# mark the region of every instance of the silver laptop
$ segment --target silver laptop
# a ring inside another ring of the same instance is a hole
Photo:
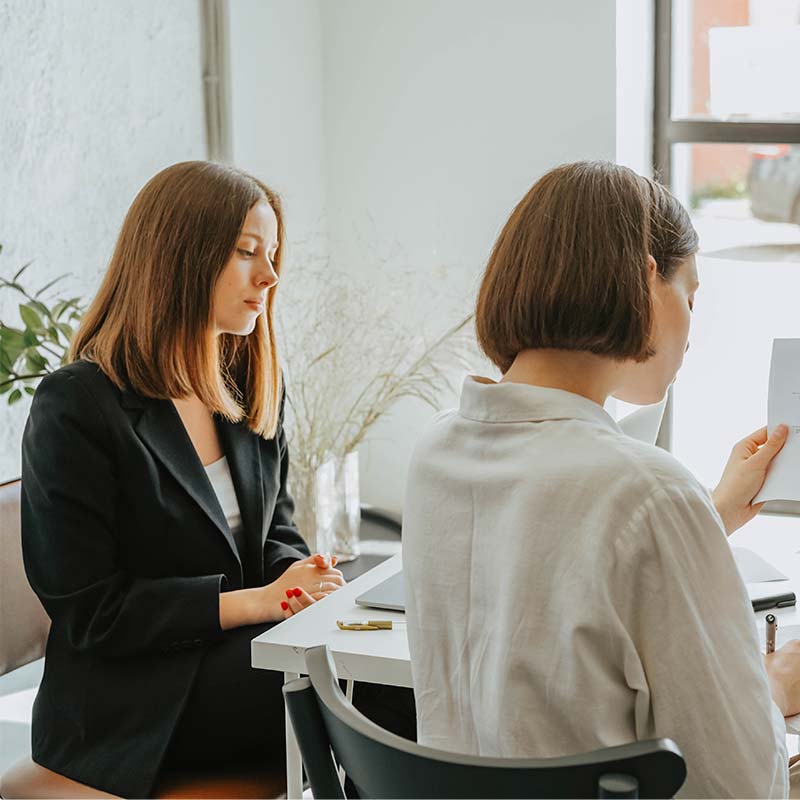
[[[402,570],[356,598],[355,602],[359,606],[405,612],[405,590]]]

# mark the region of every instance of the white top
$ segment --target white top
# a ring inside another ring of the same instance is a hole
[[[625,436],[603,408],[586,398],[560,390],[467,378],[458,409],[437,414],[417,444],[410,467],[404,508],[403,555],[407,594],[408,635],[417,706],[419,738],[422,744],[463,753],[510,757],[550,757],[659,737],[674,738],[684,754],[689,772],[679,797],[786,797],[789,788],[783,717],[771,699],[752,608],[709,494],[669,453]]]
[[[243,528],[241,514],[227,459],[225,456],[204,467],[205,471],[214,490],[239,551],[240,557],[244,558]]]

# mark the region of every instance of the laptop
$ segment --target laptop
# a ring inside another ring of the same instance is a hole
[[[356,604],[363,607],[405,612],[405,590],[402,570],[356,598]]]

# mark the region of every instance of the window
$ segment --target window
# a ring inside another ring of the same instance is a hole
[[[702,241],[698,261],[702,289],[698,294],[689,353],[672,393],[660,440],[708,486],[716,484],[733,441],[766,422],[767,388],[772,338],[800,336],[800,80],[800,0],[655,0],[655,46],[654,164],[656,176],[668,184],[689,210]],[[800,513],[800,504],[770,504],[775,512]]]

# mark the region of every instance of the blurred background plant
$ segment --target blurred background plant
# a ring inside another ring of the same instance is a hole
[[[10,280],[0,276],[0,293],[14,293],[21,301],[17,305],[22,327],[13,326],[0,318],[0,395],[4,395],[10,406],[23,398],[23,392],[32,395],[39,380],[66,363],[70,341],[84,310],[80,297],[65,297],[53,289],[67,275],[61,275],[35,290],[26,285],[22,277],[32,262],[28,262],[17,271]]]

